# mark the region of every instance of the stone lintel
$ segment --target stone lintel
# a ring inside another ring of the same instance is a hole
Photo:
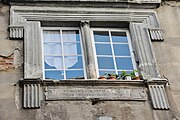
[[[118,87],[114,88],[108,87],[73,87],[51,86],[47,86],[45,90],[45,100],[89,100],[93,99],[104,100],[122,100],[143,101],[147,100],[147,96],[145,90],[145,88],[141,87]]]

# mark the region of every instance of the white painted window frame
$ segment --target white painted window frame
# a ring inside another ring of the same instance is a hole
[[[130,56],[127,57],[130,57],[132,62],[133,68],[132,72],[133,70],[137,70],[137,66],[135,62],[134,54],[131,42],[131,38],[129,32],[129,30],[124,28],[91,28],[91,37],[93,46],[93,50],[95,54],[95,61],[97,72],[97,76],[100,76],[99,73],[98,69],[99,71],[98,65],[96,52],[95,43],[93,31],[108,31],[110,35],[112,34],[109,32],[125,32],[127,36],[128,42],[129,43],[121,43],[124,44],[128,44],[129,49],[130,53]],[[117,69],[117,65],[115,63],[115,58],[113,50],[113,47],[112,47],[111,47],[113,54],[112,52],[113,62],[115,65],[115,73],[118,74]],[[110,45],[112,46],[112,40],[111,36],[108,37],[110,37]],[[122,70],[124,69],[120,70],[120,71],[124,71]],[[123,56],[126,57],[128,56]],[[121,57],[123,57],[122,55]]]

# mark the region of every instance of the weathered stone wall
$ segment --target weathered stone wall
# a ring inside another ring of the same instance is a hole
[[[148,99],[146,102],[138,101],[140,102],[126,101],[105,101],[92,105],[92,101],[45,101],[41,103],[42,105],[40,109],[22,109],[21,104],[21,94],[17,83],[23,76],[23,40],[10,40],[8,37],[9,13],[9,6],[5,5],[0,5],[0,71],[0,120],[93,120],[101,116],[108,116],[105,118],[111,117],[115,120],[176,120],[176,117],[180,117],[180,80],[179,82],[180,74],[180,59],[179,55],[180,49],[180,7],[176,6],[170,6],[166,4],[161,6],[156,10],[159,20],[161,27],[164,31],[164,42],[153,42],[154,49],[161,75],[169,79],[170,87],[167,88],[168,92],[168,96],[170,103],[171,107],[170,111],[152,110],[151,102]]]
[[[169,83],[170,85],[168,89],[169,93],[169,99],[171,107],[171,109],[174,113],[174,115],[178,115],[180,118],[180,79],[179,81],[180,75],[180,55],[179,57],[180,49],[180,4],[177,2],[166,2],[166,3],[161,6],[161,7],[157,9],[158,18],[159,18],[160,25],[164,32],[164,38],[165,38],[164,42],[154,42],[153,45],[157,60],[161,75],[165,77],[169,80]]]

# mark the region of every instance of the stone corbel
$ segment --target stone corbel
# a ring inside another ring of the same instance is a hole
[[[24,37],[24,27],[22,26],[9,26],[9,28],[10,36],[9,34],[10,39],[23,39]]]
[[[40,104],[41,96],[40,98],[41,87],[40,87],[42,82],[43,81],[41,81],[37,79],[24,79],[19,81],[22,88],[22,102],[23,102],[22,104],[23,108],[28,109],[36,109],[40,108]]]
[[[163,30],[158,28],[149,28],[148,30],[151,41],[164,41],[163,32]]]
[[[168,110],[170,109],[170,105],[169,104],[168,99],[165,88],[168,82],[166,79],[156,80],[155,79],[153,80],[148,81],[148,87],[150,95],[152,102],[153,108],[156,110]]]

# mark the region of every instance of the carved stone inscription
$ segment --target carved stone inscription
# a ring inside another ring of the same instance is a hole
[[[143,88],[127,88],[109,89],[103,89],[105,88],[100,89],[96,89],[78,88],[51,88],[47,87],[45,92],[46,100],[58,100],[73,99],[71,100],[80,99],[85,99],[98,98],[104,100],[146,100],[146,96],[145,91]]]

